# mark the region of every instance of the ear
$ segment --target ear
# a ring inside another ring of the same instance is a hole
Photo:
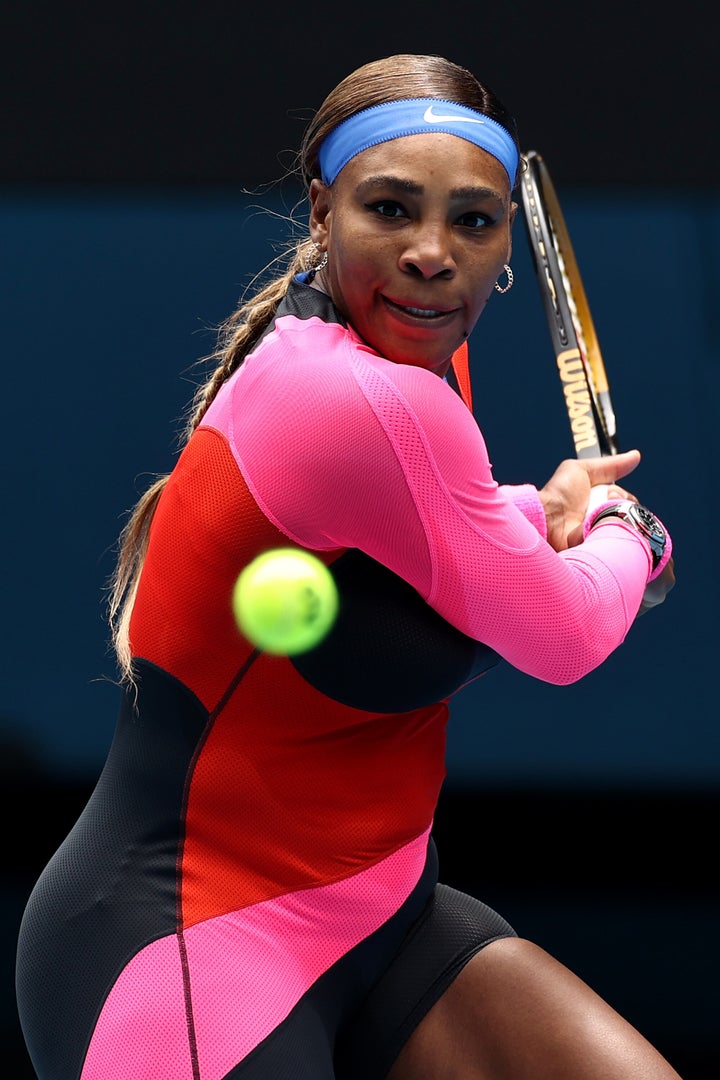
[[[310,184],[309,195],[310,205],[309,226],[310,236],[313,241],[325,246],[327,239],[329,223],[327,219],[330,213],[332,200],[330,190],[320,179],[313,179]]]
[[[518,203],[512,201],[509,210],[508,248],[506,260],[509,264],[512,252],[512,230],[518,208]]]

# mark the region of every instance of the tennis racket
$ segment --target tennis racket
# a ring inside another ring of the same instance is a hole
[[[523,156],[521,187],[526,229],[552,341],[577,458],[614,455],[618,452],[616,422],[607,377],[592,318],[566,225],[549,171],[541,155],[535,151],[528,151]]]

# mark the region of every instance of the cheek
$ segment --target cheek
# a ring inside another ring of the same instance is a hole
[[[495,284],[500,277],[504,277],[504,265],[506,261],[506,256],[504,248],[502,254],[497,255],[490,265],[486,267],[483,273],[478,277],[477,284],[477,294],[479,298],[480,311],[485,305],[493,294]]]
[[[336,281],[343,296],[348,300],[352,299],[354,308],[362,309],[370,303],[374,286],[378,278],[377,261],[372,252],[361,241],[350,238],[345,243],[343,239],[334,246],[333,256],[335,261]]]
[[[490,292],[483,292],[482,294],[478,293],[472,306],[468,310],[468,318],[467,335],[472,331],[483,312],[487,304],[491,294]]]
[[[502,263],[499,267],[493,266],[486,268],[484,272],[476,278],[473,290],[475,299],[474,306],[478,314],[482,311],[493,293],[494,285],[498,278],[498,274],[502,272]]]
[[[342,268],[344,275],[349,278],[359,275],[365,278],[371,277],[378,260],[378,253],[373,246],[361,232],[345,229],[333,237],[333,247],[338,268]]]

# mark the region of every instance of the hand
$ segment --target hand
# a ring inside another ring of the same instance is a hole
[[[601,485],[608,485],[596,494],[597,503],[615,498],[629,498],[637,501],[634,496],[615,482],[633,471],[642,459],[639,450],[631,450],[620,454],[604,457],[581,459],[567,459],[560,464],[551,478],[539,492],[546,516],[548,541],[557,552],[579,544],[582,540],[582,529],[593,489]]]
[[[647,585],[636,618],[665,601],[667,595],[675,585],[674,562],[672,556],[659,576]]]

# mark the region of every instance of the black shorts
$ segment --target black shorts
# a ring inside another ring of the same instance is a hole
[[[347,988],[365,982],[365,969],[372,970],[377,960],[377,952],[387,941],[370,939],[322,977],[282,1024],[227,1076],[228,1080],[383,1080],[412,1032],[473,955],[489,943],[500,938],[517,936],[511,925],[484,903],[442,884],[437,884],[429,900],[409,931],[405,934],[389,964],[362,999],[354,1002]]]
[[[385,1076],[413,1031],[472,956],[489,943],[500,938],[517,935],[511,926],[498,914],[482,902],[439,883],[426,909],[407,938],[400,952],[371,993],[339,1043],[336,1064],[336,1080],[379,1080]]]
[[[491,941],[516,934],[509,924],[485,904],[437,882],[438,866],[434,842],[429,841],[424,869],[414,889],[395,914],[343,956],[311,984],[286,1017],[240,1061],[220,1077],[202,1055],[179,1068],[177,1061],[162,1072],[163,1048],[160,1034],[146,1048],[145,1058],[136,1041],[134,1061],[145,1061],[140,1076],[135,1069],[132,1080],[329,1080],[383,1080],[410,1035],[471,957]],[[88,1006],[83,964],[76,965],[74,977],[60,990],[78,1004],[76,1009],[65,1010],[62,1028],[52,1005],[52,994],[58,992],[62,975],[55,972],[52,980],[37,977],[46,966],[47,935],[55,932],[45,916],[37,927],[29,914],[21,941],[18,969],[19,998],[40,1080],[81,1080],[83,1058],[87,1049],[87,1017],[96,1015]],[[126,1076],[122,1064],[125,1047],[120,1044],[112,1064],[112,1077]],[[40,899],[49,890],[43,882]]]

